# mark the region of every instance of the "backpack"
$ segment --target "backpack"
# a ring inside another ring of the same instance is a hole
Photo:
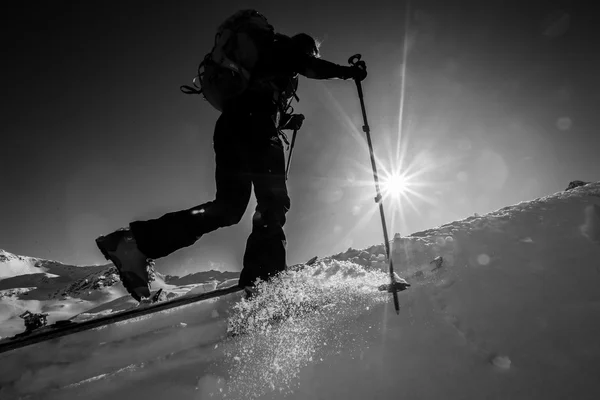
[[[181,86],[181,91],[187,94],[201,94],[216,109],[222,112],[227,102],[240,96],[252,85],[253,73],[264,51],[270,47],[274,40],[275,34],[274,29],[263,15],[254,10],[243,10],[237,12],[225,20],[218,28],[215,38],[215,42],[211,52],[206,55],[198,68],[198,74],[193,81],[194,88],[187,86]]]

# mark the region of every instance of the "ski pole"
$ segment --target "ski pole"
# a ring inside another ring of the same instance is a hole
[[[287,182],[292,155],[293,150],[296,137],[298,129],[294,129],[288,157],[286,169],[285,174],[285,179]]]
[[[355,79],[362,112],[363,120],[364,121],[363,130],[365,132],[369,149],[371,163],[373,171],[375,186],[377,195],[374,202],[378,203],[381,219],[383,231],[386,254],[389,264],[389,271],[391,282],[391,286],[390,286],[393,297],[396,313],[399,314],[400,307],[395,282],[393,263],[390,253],[390,248],[383,206],[383,200],[380,192],[378,175],[371,138],[369,125],[367,119],[366,109],[363,96],[362,84],[359,80]],[[364,61],[361,61],[361,54],[357,54],[351,57],[350,57],[348,61],[350,65],[363,69],[366,69],[366,65]]]

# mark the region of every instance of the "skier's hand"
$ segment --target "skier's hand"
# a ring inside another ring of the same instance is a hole
[[[304,119],[305,119],[304,115],[300,114],[293,114],[285,124],[283,128],[283,129],[290,130],[299,130],[303,124]]]
[[[367,72],[366,65],[363,63],[360,64],[347,67],[347,73],[344,79],[352,79],[359,82],[363,80],[367,77]]]

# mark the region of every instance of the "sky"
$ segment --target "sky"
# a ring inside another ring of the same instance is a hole
[[[307,32],[322,40],[322,58],[345,65],[349,57],[360,52],[370,74],[363,83],[367,112],[380,172],[398,169],[407,174],[408,190],[402,197],[387,197],[384,202],[388,231],[405,235],[472,215],[564,190],[571,180],[596,181],[600,170],[598,116],[594,106],[600,102],[598,39],[593,39],[594,16],[582,3],[556,0],[471,2],[416,1],[322,2],[181,1],[156,5],[138,1],[101,3],[59,1],[14,9],[4,25],[6,44],[2,144],[0,163],[0,248],[14,253],[85,265],[105,262],[93,239],[139,219],[148,219],[213,200],[215,191],[212,135],[218,112],[198,96],[183,95],[178,86],[191,83],[200,60],[211,49],[216,27],[233,12],[245,8],[258,8],[281,33]],[[307,117],[297,137],[288,184],[292,202],[286,226],[289,263],[383,242],[381,220],[373,199],[376,195],[355,85],[351,82],[301,79],[296,111]],[[195,244],[156,262],[161,272],[181,274],[211,268],[239,270],[255,204],[252,200],[241,223],[206,235]]]

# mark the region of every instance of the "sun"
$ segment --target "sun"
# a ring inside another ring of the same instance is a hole
[[[406,177],[402,174],[397,173],[393,173],[386,177],[382,181],[382,187],[384,195],[393,197],[394,198],[399,198],[406,194],[408,187],[408,181]]]

